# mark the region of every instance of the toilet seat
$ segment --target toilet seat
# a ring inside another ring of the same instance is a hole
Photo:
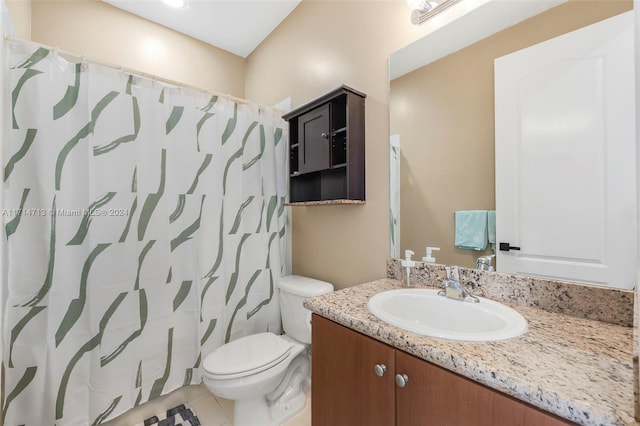
[[[272,333],[266,332],[243,337],[222,346],[206,357],[203,363],[204,374],[213,379],[232,379],[252,375],[268,369],[281,362],[289,355],[292,346],[290,342]]]

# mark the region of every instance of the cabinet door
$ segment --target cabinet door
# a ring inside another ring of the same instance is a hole
[[[299,173],[305,173],[327,169],[330,167],[330,108],[329,104],[325,104],[299,117],[298,122],[298,138],[301,148],[299,154]]]
[[[418,425],[459,426],[494,426],[499,425],[522,426],[551,426],[568,425],[573,423],[550,414],[461,376],[400,351],[396,351],[396,373],[407,375],[408,381],[405,387],[396,389],[396,426]]]
[[[314,314],[312,324],[312,426],[364,425],[371,426],[389,426],[394,424],[395,403],[394,368],[394,349],[388,346]],[[375,365],[386,365],[386,371],[380,378],[375,372]]]

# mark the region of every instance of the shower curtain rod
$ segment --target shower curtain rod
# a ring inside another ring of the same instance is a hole
[[[70,59],[90,62],[99,65],[125,72],[129,74],[178,87],[197,91],[212,95],[229,99],[237,103],[254,105],[260,108],[266,108],[274,110],[283,115],[286,111],[275,107],[262,105],[250,100],[239,98],[232,95],[219,93],[208,89],[157,76],[153,74],[146,73],[135,69],[100,61],[95,60],[84,55],[80,55],[76,53],[65,51],[55,47],[17,37],[13,35],[4,33],[4,40],[11,41],[15,41],[32,44],[32,45],[50,50]]]

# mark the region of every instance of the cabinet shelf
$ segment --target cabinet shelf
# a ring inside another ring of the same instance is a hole
[[[290,144],[290,168],[289,173],[290,193],[289,200],[292,206],[301,203],[313,203],[305,205],[316,205],[320,202],[346,200],[365,201],[365,154],[364,139],[365,129],[364,112],[365,94],[344,85],[284,115],[289,124]]]
[[[290,172],[290,178],[304,177],[305,176],[311,174],[316,173],[318,172],[305,172],[295,171],[292,170],[291,174]]]
[[[286,206],[318,206],[341,205],[362,205],[366,204],[366,201],[362,200],[334,199],[336,200],[313,201],[297,202],[293,202],[285,203]]]

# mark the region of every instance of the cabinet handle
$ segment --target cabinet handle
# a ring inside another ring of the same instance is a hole
[[[376,364],[374,367],[374,371],[377,376],[379,377],[383,377],[387,369],[386,365],[384,364]]]
[[[329,137],[329,135],[328,134],[323,132],[322,134],[321,132],[321,137],[325,139],[328,139]]]
[[[395,381],[398,387],[403,388],[406,386],[409,380],[408,376],[405,374],[396,374],[395,379]]]

